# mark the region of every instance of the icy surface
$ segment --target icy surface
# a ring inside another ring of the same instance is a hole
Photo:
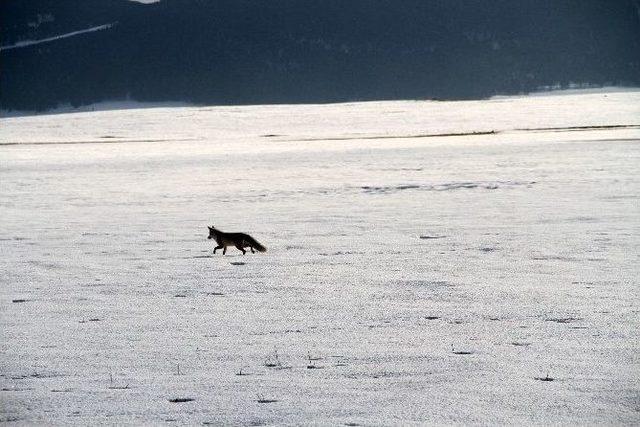
[[[91,425],[101,423],[277,424],[380,425],[437,424],[639,424],[640,396],[638,282],[640,274],[640,93],[634,92],[496,99],[478,102],[390,102],[332,105],[145,109],[0,119],[0,323],[0,421]],[[266,254],[211,253],[214,245],[206,239],[209,223],[223,230],[248,232],[270,249]]]

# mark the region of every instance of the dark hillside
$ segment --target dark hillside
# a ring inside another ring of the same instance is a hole
[[[531,91],[542,86],[573,83],[589,85],[640,85],[640,7],[635,0],[196,0],[165,0],[148,6],[122,0],[7,0],[0,2],[1,35],[0,70],[0,100],[2,109],[43,110],[65,102],[77,105],[124,98],[142,101],[183,101],[210,104],[327,102],[384,99],[465,99]],[[111,28],[26,47],[5,48],[20,41],[41,39],[112,23]]]

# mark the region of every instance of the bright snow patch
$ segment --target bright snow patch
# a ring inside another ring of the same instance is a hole
[[[76,31],[38,40],[24,40],[11,45],[0,46],[0,51],[7,50],[35,45],[59,40],[75,36],[82,34],[104,30],[113,27],[117,23],[110,23],[86,29]]]

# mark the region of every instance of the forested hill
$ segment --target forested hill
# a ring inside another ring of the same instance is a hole
[[[0,2],[0,109],[41,110],[67,103],[77,106],[106,100],[181,101],[208,104],[302,103],[394,99],[465,99],[532,91],[543,86],[576,84],[595,85],[640,85],[640,2],[633,0],[166,0],[148,5],[122,0],[5,0]]]

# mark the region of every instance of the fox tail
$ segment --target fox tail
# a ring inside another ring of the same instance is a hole
[[[245,239],[246,243],[247,242],[254,248],[260,252],[266,252],[267,248],[261,244],[251,236],[247,236]]]

